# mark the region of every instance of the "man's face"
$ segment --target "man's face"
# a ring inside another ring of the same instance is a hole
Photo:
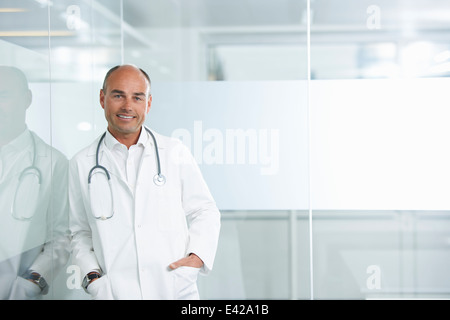
[[[105,116],[108,123],[108,128],[112,135],[117,139],[131,136],[139,133],[146,116],[150,109],[152,99],[149,93],[148,82],[140,70],[129,66],[123,66],[111,73],[107,81],[105,92],[101,89],[100,96],[100,102],[102,107],[105,111]]]
[[[27,86],[14,71],[6,67],[7,68],[0,68],[0,138],[4,138],[9,135],[14,134],[24,129],[25,126],[26,112],[31,103],[31,92],[27,87]]]

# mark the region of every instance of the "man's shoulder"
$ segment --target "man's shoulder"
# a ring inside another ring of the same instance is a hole
[[[79,161],[86,158],[87,157],[95,156],[98,143],[100,139],[100,136],[97,137],[97,138],[88,145],[83,148],[74,154],[70,161]]]
[[[180,139],[173,137],[164,135],[157,132],[151,129],[150,129],[153,134],[155,137],[157,144],[159,148],[169,148],[178,147],[183,144],[182,143]]]

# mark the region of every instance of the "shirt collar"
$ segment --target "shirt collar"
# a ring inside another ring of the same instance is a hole
[[[117,146],[125,146],[119,142],[109,131],[110,130],[106,130],[106,134],[104,139],[106,147],[110,150],[111,150]],[[143,126],[136,145],[141,146],[145,148],[146,145],[148,141],[148,135]]]
[[[16,152],[19,151],[24,150],[29,146],[32,144],[31,137],[31,132],[27,129],[25,129],[22,133],[10,142],[1,148],[0,149],[5,152],[12,151]]]

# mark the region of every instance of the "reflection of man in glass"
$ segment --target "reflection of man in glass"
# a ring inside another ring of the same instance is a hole
[[[47,292],[56,271],[66,263],[68,258],[67,216],[67,159],[58,151],[48,145],[34,133],[29,130],[25,122],[26,112],[31,103],[32,97],[25,75],[17,68],[0,66],[0,236],[0,299],[36,299]]]

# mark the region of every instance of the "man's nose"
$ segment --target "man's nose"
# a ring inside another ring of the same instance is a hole
[[[123,109],[128,111],[131,110],[132,110],[132,99],[131,97],[127,97],[124,101],[123,105],[122,106]]]

